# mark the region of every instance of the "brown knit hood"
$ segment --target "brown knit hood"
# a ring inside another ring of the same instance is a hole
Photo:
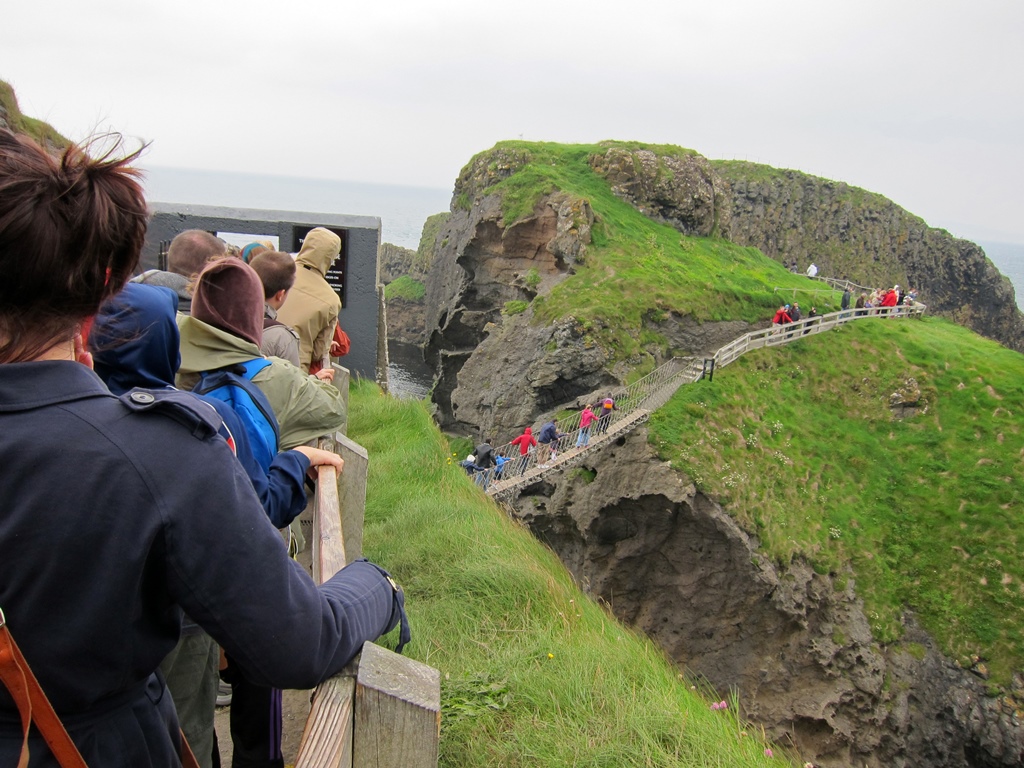
[[[192,316],[196,319],[260,346],[262,342],[264,297],[263,285],[258,275],[253,269],[238,258],[228,257],[208,264],[199,276],[192,300]]]

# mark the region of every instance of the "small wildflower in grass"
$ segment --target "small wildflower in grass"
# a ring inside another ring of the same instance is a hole
[[[549,652],[548,655],[549,660],[554,658],[554,654]]]
[[[832,539],[838,539],[841,537],[842,533],[841,529],[835,526],[831,526],[829,529],[829,534]]]
[[[764,753],[765,756],[770,758],[773,757],[773,752],[771,748],[765,748]]]

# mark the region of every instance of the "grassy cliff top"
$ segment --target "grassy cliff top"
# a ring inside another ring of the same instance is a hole
[[[1007,684],[1014,672],[1024,670],[1024,483],[1022,476],[1024,449],[1024,357],[950,322],[879,319],[859,322],[779,348],[754,351],[716,374],[713,381],[683,387],[669,404],[651,417],[652,437],[664,458],[692,477],[761,540],[767,553],[783,563],[796,556],[807,557],[818,571],[853,577],[858,595],[864,599],[875,638],[884,643],[902,637],[901,614],[909,608],[949,655],[970,667],[976,655],[986,662],[996,683]],[[888,398],[913,377],[928,409],[911,418],[893,419]]]
[[[752,322],[769,319],[781,301],[774,288],[802,291],[819,291],[823,284],[792,274],[754,248],[741,247],[721,238],[687,237],[670,226],[655,222],[613,193],[608,182],[593,170],[587,159],[613,148],[651,150],[657,154],[691,158],[697,153],[680,147],[622,142],[577,145],[507,141],[475,157],[466,167],[511,168],[513,172],[503,178],[498,173],[480,192],[501,194],[505,226],[529,216],[543,196],[559,191],[587,200],[595,214],[592,242],[576,272],[534,301],[535,322],[549,322],[572,314],[617,360],[633,357],[641,347],[643,338],[654,345],[664,341],[645,328],[645,317],[673,312],[701,322],[733,320]],[[832,301],[817,298],[818,309],[831,308]]]
[[[459,467],[423,403],[386,397],[364,380],[352,386],[349,434],[371,454],[364,542],[367,556],[389,569],[406,591],[413,639],[405,653],[441,670],[442,713],[441,766],[643,766],[662,767],[779,765],[764,755],[765,744],[751,727],[747,736],[736,717],[737,701],[732,697],[727,710],[713,710],[701,684],[686,679],[651,642],[617,623],[606,610],[581,592],[556,557],[479,491]]]
[[[21,111],[13,87],[5,81],[0,80],[0,118],[4,118],[14,132],[28,135],[44,146],[59,148],[66,146],[71,142],[46,122],[26,116]]]

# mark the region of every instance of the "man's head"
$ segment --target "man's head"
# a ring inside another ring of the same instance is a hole
[[[288,292],[294,284],[296,277],[296,265],[294,259],[287,253],[276,251],[264,251],[255,256],[249,264],[260,278],[264,289],[265,302],[275,309],[279,309],[283,304]]]
[[[201,272],[205,264],[212,259],[224,255],[227,250],[226,243],[208,232],[201,230],[187,230],[178,234],[171,242],[168,252],[168,271],[190,278]]]

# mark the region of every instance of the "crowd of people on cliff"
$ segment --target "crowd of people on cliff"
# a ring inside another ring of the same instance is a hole
[[[855,316],[867,315],[870,308],[883,308],[883,314],[898,315],[901,307],[915,305],[917,298],[917,291],[912,289],[903,291],[897,283],[890,289],[876,289],[869,293],[863,292],[858,296],[854,305]],[[773,332],[778,333],[784,326],[804,320],[803,336],[809,333],[814,322],[812,319],[820,316],[816,307],[812,306],[806,316],[802,314],[799,303],[795,302],[791,304],[780,304],[772,318]],[[844,287],[840,303],[840,311],[845,312],[850,309],[852,294],[849,284]],[[793,331],[786,336],[793,335]]]
[[[0,688],[0,764],[54,766],[76,751],[88,766],[179,766],[193,754],[202,768],[220,765],[213,717],[221,678],[232,683],[231,722],[234,766],[282,766],[280,688],[308,689],[340,671],[367,642],[401,625],[400,643],[408,640],[403,594],[383,568],[361,559],[318,586],[293,556],[302,545],[296,519],[307,505],[306,488],[320,465],[343,471],[342,458],[309,443],[347,423],[345,397],[333,386],[328,354],[342,352],[337,320],[341,302],[324,277],[341,248],[339,235],[319,227],[308,233],[296,258],[263,243],[235,252],[207,231],[182,231],[169,246],[166,269],[137,273],[149,215],[132,155],[95,157],[73,144],[56,157],[30,139],[0,129],[0,262],[7,278],[0,286],[0,491],[4,504],[0,536],[0,672],[15,671]],[[44,691],[56,716],[45,717],[37,691]],[[30,698],[37,728],[29,730],[25,716]],[[13,640],[21,651],[3,654]]]

